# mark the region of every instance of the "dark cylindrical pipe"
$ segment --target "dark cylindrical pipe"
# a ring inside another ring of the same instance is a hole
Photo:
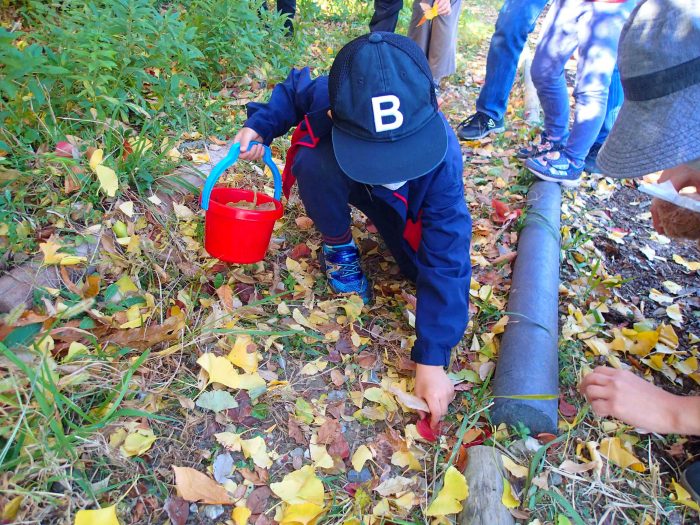
[[[544,432],[556,433],[558,418],[558,300],[560,245],[561,188],[557,183],[540,181],[533,184],[528,194],[528,208],[523,229],[520,234],[508,305],[509,320],[502,339],[493,383],[495,400],[490,414],[494,423],[521,424],[529,428],[533,434]],[[524,399],[517,396],[554,396],[554,399]]]

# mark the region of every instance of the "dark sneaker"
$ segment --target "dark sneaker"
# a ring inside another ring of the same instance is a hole
[[[551,140],[547,136],[543,131],[540,136],[539,142],[533,143],[530,147],[522,148],[516,153],[516,157],[520,159],[527,159],[540,156],[548,153],[562,150],[564,147],[564,142]]]
[[[700,461],[696,461],[683,471],[681,478],[681,483],[689,492],[691,497],[696,503],[700,503]]]
[[[588,154],[585,159],[584,164],[584,170],[590,174],[600,174],[601,172],[597,165],[597,157],[602,145],[601,143],[595,143],[590,149]]]
[[[578,166],[562,152],[551,152],[547,154],[529,159],[525,162],[525,166],[535,175],[542,180],[561,183],[564,187],[576,187],[580,182],[582,173],[584,169],[583,163]]]
[[[371,287],[361,268],[359,251],[354,242],[336,246],[323,244],[321,256],[321,267],[325,271],[329,285],[335,293],[357,293],[362,299],[364,303],[369,303],[372,299],[372,292]]]
[[[461,122],[458,126],[457,134],[460,139],[465,140],[476,140],[484,137],[491,133],[500,133],[505,132],[504,119],[496,120],[481,112],[477,112]]]

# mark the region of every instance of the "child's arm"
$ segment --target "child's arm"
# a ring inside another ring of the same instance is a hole
[[[449,365],[452,348],[456,346],[462,338],[468,322],[468,298],[471,273],[470,253],[471,221],[466,205],[463,188],[461,152],[455,136],[451,136],[445,162],[436,176],[426,197],[422,212],[422,235],[417,257],[418,272],[416,282],[417,286],[416,339],[412,352],[412,359],[419,364],[416,379],[416,393],[425,399],[430,407],[433,421],[445,414],[454,394],[452,386],[441,367]]]
[[[598,366],[594,371],[585,376],[578,387],[581,392],[591,404],[594,412],[601,417],[614,417],[630,425],[652,432],[664,434],[675,433],[686,435],[700,435],[700,396],[680,396],[669,393],[629,371]]]
[[[285,81],[275,86],[268,102],[264,103],[250,102],[247,107],[248,118],[243,126],[255,131],[265,144],[269,145],[274,138],[284,135],[301,121],[312,106],[315,96],[323,87],[315,85],[320,79],[312,80],[308,68],[292,70]]]

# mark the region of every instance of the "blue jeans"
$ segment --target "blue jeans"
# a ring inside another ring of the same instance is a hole
[[[500,120],[504,117],[510,92],[517,72],[518,61],[530,32],[534,31],[535,23],[549,0],[506,0],[500,11],[490,45],[487,58],[485,81],[476,104],[477,111],[483,113],[496,120]]]
[[[557,0],[549,11],[532,64],[532,76],[544,114],[544,128],[549,138],[566,141],[565,154],[577,164],[582,163],[596,140],[605,120],[608,103],[608,93],[616,63],[618,43],[621,30],[635,3],[630,0],[624,3],[591,2],[584,0]],[[578,49],[576,84],[574,89],[575,109],[574,122],[569,132],[569,97],[566,83],[565,66],[573,52]]]
[[[518,61],[528,37],[548,0],[506,0],[499,13],[494,33],[491,40],[487,58],[485,81],[476,103],[476,110],[487,115],[495,120],[501,120],[505,114],[510,93],[516,75]],[[610,87],[605,121],[595,142],[599,144],[603,143],[614,123],[623,101],[623,93],[619,73],[616,67]]]

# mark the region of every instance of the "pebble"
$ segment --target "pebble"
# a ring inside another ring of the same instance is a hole
[[[353,483],[363,483],[370,480],[373,476],[367,467],[364,467],[361,471],[357,472],[358,471],[352,470],[348,471],[347,476],[348,482]]]
[[[191,513],[195,514],[198,513],[198,508],[197,504],[193,503],[192,503],[189,508]]]
[[[206,505],[205,508],[204,513],[206,517],[213,520],[221,516],[224,512],[224,507],[221,505]]]
[[[333,390],[327,395],[327,399],[330,401],[338,401],[346,399],[348,395],[346,391],[342,390]]]

